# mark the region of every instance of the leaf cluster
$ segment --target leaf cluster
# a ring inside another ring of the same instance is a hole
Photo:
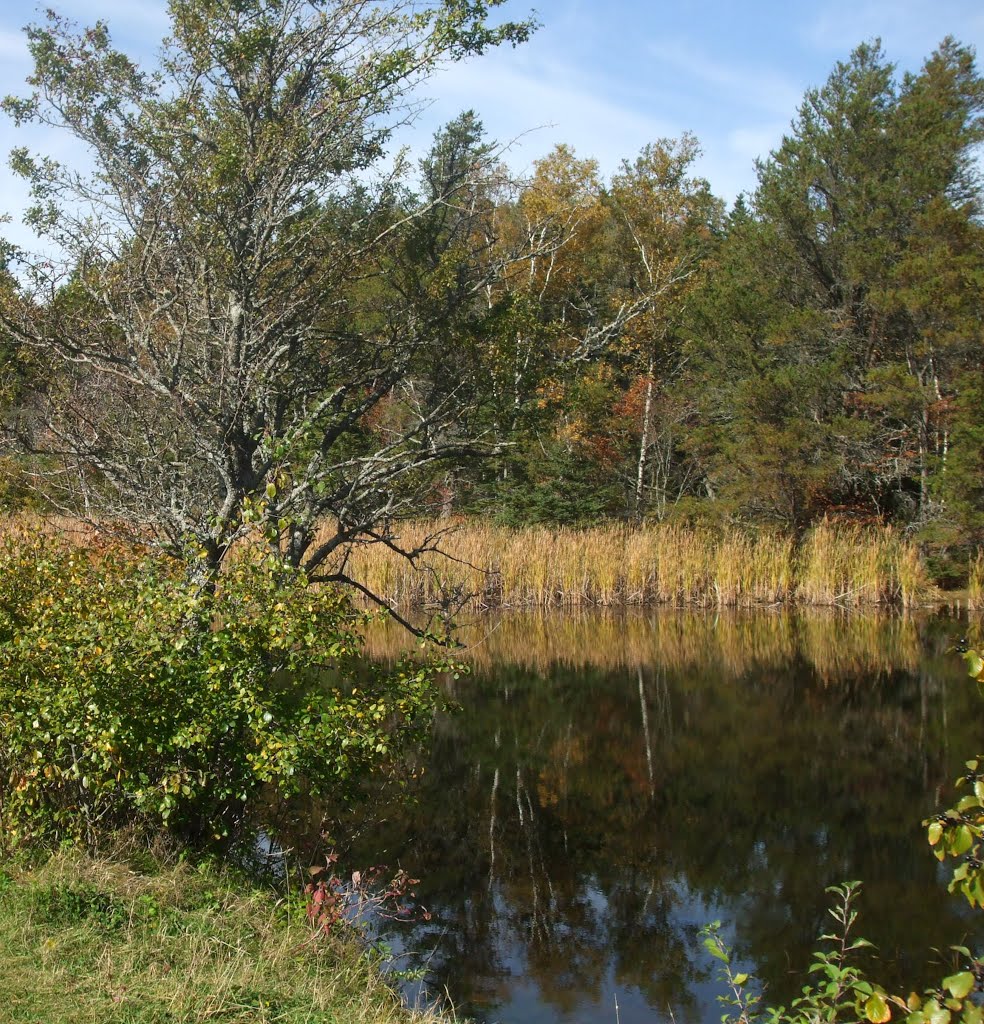
[[[761,1020],[771,1024],[846,1020],[879,1024],[891,1020],[890,998],[883,988],[870,982],[855,961],[855,953],[872,946],[867,940],[850,936],[858,914],[854,906],[860,891],[860,882],[849,882],[826,889],[834,900],[829,912],[837,924],[835,931],[821,936],[820,941],[829,944],[829,948],[817,950],[809,969],[811,980],[789,1007],[772,1007],[758,1011],[760,996],[748,992],[749,974],[733,970],[731,952],[720,936],[718,923],[713,923],[702,931],[704,946],[710,954],[723,963],[723,973],[731,992],[720,1000],[737,1011],[736,1020],[744,1024]]]
[[[960,892],[970,905],[984,908],[984,780],[984,772],[981,768],[981,757],[965,761],[966,773],[955,782],[957,787],[968,790],[955,805],[925,820],[928,840],[938,860],[944,861],[949,857],[959,860],[949,886],[950,892]],[[968,666],[969,675],[976,681],[979,690],[984,694],[984,660],[976,649],[968,649],[962,652]]]
[[[280,797],[303,791],[342,800],[351,797],[365,774],[390,762],[403,743],[420,736],[436,701],[434,669],[406,661],[386,670],[363,664],[359,616],[338,589],[310,586],[303,575],[243,557],[223,575],[214,593],[202,590],[172,563],[113,549],[89,553],[47,544],[0,553],[0,822],[11,845],[66,839],[96,845],[104,833],[138,819],[204,843],[230,835],[242,821],[247,803],[262,791]]]

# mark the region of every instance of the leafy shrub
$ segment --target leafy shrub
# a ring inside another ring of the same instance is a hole
[[[69,839],[95,845],[103,833],[139,818],[197,839],[229,835],[245,805],[264,786],[283,796],[303,790],[344,800],[365,774],[386,762],[405,742],[420,735],[435,704],[434,669],[407,662],[385,670],[364,664],[359,617],[339,590],[310,586],[302,574],[242,559],[224,574],[214,595],[195,586],[180,565],[115,550],[88,552],[48,544],[0,553],[0,824],[14,845],[38,839]]]
[[[826,889],[834,898],[829,912],[837,924],[835,931],[820,938],[827,948],[815,951],[809,970],[809,980],[788,1007],[760,1006],[761,996],[750,990],[750,975],[733,969],[731,951],[721,938],[718,921],[703,930],[704,944],[709,953],[723,963],[720,974],[729,991],[718,999],[728,1009],[721,1019],[723,1024],[883,1024],[895,1019],[911,1024],[982,1024],[984,1013],[977,997],[984,973],[984,964],[964,946],[951,947],[967,966],[942,980],[938,987],[926,991],[922,997],[912,991],[907,997],[893,995],[869,979],[855,960],[858,952],[872,947],[867,940],[851,936],[857,916],[854,904],[861,886],[857,881]]]
[[[862,970],[851,960],[854,953],[872,946],[866,939],[853,937],[852,930],[857,918],[854,906],[861,883],[850,882],[826,889],[834,898],[829,912],[838,926],[833,933],[822,935],[820,940],[830,948],[815,951],[809,972],[811,979],[789,1008],[781,1007],[758,1009],[759,996],[748,993],[749,975],[732,970],[730,951],[721,938],[719,931],[720,923],[714,922],[703,930],[704,945],[709,953],[724,964],[723,974],[730,993],[718,1000],[733,1012],[722,1019],[737,1024],[752,1024],[760,1020],[769,1024],[811,1024],[816,1021],[847,1021],[880,1024],[891,1019],[890,997],[883,988],[867,980]]]
[[[971,905],[984,909],[984,754],[965,762],[966,773],[956,781],[956,787],[967,787],[956,805],[924,821],[930,845],[934,847],[935,856],[942,862],[949,856],[958,860],[949,888],[950,892],[960,892]],[[965,649],[962,653],[968,667],[968,673],[976,682],[979,690],[984,697],[984,658],[976,649]]]

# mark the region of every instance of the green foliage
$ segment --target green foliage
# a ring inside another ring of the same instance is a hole
[[[576,448],[551,440],[543,443],[537,458],[530,453],[525,457],[515,457],[507,463],[509,475],[495,479],[482,487],[475,505],[477,510],[499,526],[521,527],[539,524],[586,526],[604,521],[623,512],[625,505],[624,489],[608,478],[604,467],[593,461],[581,447]]]
[[[834,900],[829,912],[838,926],[833,933],[822,935],[820,941],[831,944],[828,950],[817,950],[809,969],[811,980],[788,1008],[778,1007],[757,1011],[760,997],[747,991],[750,975],[733,971],[730,951],[719,935],[719,923],[714,923],[703,930],[705,949],[723,964],[722,972],[731,992],[720,1000],[737,1014],[734,1019],[745,1024],[757,1019],[771,1023],[806,1024],[817,1021],[867,1021],[878,1024],[891,1019],[888,1004],[890,998],[884,989],[866,980],[863,972],[854,962],[854,954],[872,945],[864,939],[852,937],[851,932],[858,916],[854,907],[860,888],[860,882],[851,882],[827,888]]]
[[[954,448],[950,456],[946,474],[940,479],[940,490],[955,512],[954,517],[965,533],[978,542],[984,541],[984,418],[980,415],[984,404],[984,373],[978,368],[976,372],[970,372],[961,380],[961,390],[954,407]]]
[[[358,616],[337,589],[310,586],[301,574],[241,560],[224,574],[214,595],[202,592],[176,567],[148,557],[138,560],[114,550],[94,553],[37,547],[0,555],[0,778],[4,785],[0,815],[7,839],[15,845],[41,839],[96,843],[104,832],[139,818],[200,841],[229,835],[239,821],[245,804],[263,788],[279,796],[302,791],[346,799],[366,773],[387,763],[404,742],[420,736],[436,701],[432,670],[406,661],[387,671],[364,665]]]
[[[727,1024],[812,1024],[840,1022],[856,1024],[886,1024],[897,1013],[910,1024],[980,1024],[984,1017],[981,1007],[971,998],[978,988],[984,967],[965,947],[952,947],[967,963],[968,967],[944,978],[938,988],[926,991],[924,999],[912,992],[906,999],[890,993],[869,979],[857,961],[857,954],[872,947],[867,940],[851,936],[858,915],[854,906],[860,891],[860,882],[849,882],[826,889],[834,900],[829,912],[836,923],[834,931],[820,937],[829,948],[816,951],[809,969],[810,980],[789,1006],[760,1008],[761,997],[749,989],[750,975],[734,970],[731,951],[720,936],[720,922],[714,922],[702,931],[704,945],[709,953],[722,963],[720,974],[729,991],[718,999],[727,1010],[721,1020]]]
[[[80,883],[72,885],[51,885],[47,887],[38,887],[33,893],[33,911],[39,921],[46,924],[70,927],[80,924],[90,924],[107,931],[118,931],[129,919],[130,915],[127,907],[119,898],[91,884]]]
[[[984,770],[981,766],[984,758],[978,757],[965,762],[966,773],[956,781],[957,787],[968,790],[954,806],[924,821],[929,842],[941,863],[949,857],[959,860],[949,886],[950,891],[962,894],[970,905],[984,909]],[[980,691],[984,696],[984,660],[976,649],[967,649],[962,652],[968,666],[969,675],[975,680]]]
[[[833,510],[904,522],[949,521],[957,534],[980,529],[979,401],[967,394],[980,361],[981,179],[974,155],[984,124],[984,82],[976,70],[973,51],[947,38],[916,75],[898,77],[878,44],[863,44],[835,68],[822,88],[809,90],[788,135],[760,168],[752,209],[737,205],[694,310],[691,375],[701,412],[688,439],[714,495],[734,504],[744,517],[779,519],[800,527]]]

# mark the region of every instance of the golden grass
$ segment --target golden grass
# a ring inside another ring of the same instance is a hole
[[[971,561],[969,569],[967,599],[968,608],[975,611],[984,610],[984,550],[978,550],[975,558]]]
[[[374,592],[400,607],[455,607],[460,600],[473,607],[572,607],[653,604],[706,607],[744,607],[793,603],[849,607],[888,604],[910,607],[939,598],[915,545],[892,530],[818,525],[797,546],[791,538],[770,532],[746,533],[733,529],[718,533],[669,525],[634,529],[622,526],[603,526],[585,530],[537,527],[514,530],[465,521],[441,537],[441,554],[433,551],[419,558],[416,571],[405,558],[378,544],[352,549],[347,570]],[[400,527],[399,538],[403,547],[419,546],[435,527],[433,523],[410,523]]]
[[[917,545],[890,528],[840,526],[822,522],[797,542],[775,532],[714,531],[665,525],[638,528],[611,524],[582,530],[559,527],[502,528],[472,519],[454,523],[410,522],[397,527],[401,547],[417,548],[440,527],[439,549],[418,557],[416,567],[383,544],[357,545],[342,552],[348,573],[375,593],[398,607],[510,607],[563,608],[664,604],[702,607],[744,607],[795,604],[853,607],[891,604],[908,608],[939,601],[941,596],[929,577]],[[20,515],[0,523],[0,538],[67,537],[87,545],[95,542],[96,531],[71,519]],[[971,571],[970,600],[984,606],[984,567],[979,556]]]
[[[940,597],[929,577],[916,545],[889,528],[878,529],[851,527],[836,528],[823,523],[808,533],[799,549],[797,572],[797,599],[803,603],[856,605],[896,603],[908,608]]]
[[[4,541],[18,543],[44,538],[59,538],[85,545],[95,541],[98,536],[97,530],[92,526],[80,520],[60,515],[42,515],[30,512],[24,512],[13,515],[0,517],[0,543]]]

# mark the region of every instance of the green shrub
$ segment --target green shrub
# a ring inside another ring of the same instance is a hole
[[[49,546],[0,553],[0,820],[9,843],[68,839],[94,845],[107,832],[141,818],[199,840],[228,835],[240,819],[244,805],[265,786],[282,796],[303,790],[344,800],[365,774],[387,762],[403,743],[420,735],[435,704],[434,669],[406,662],[383,671],[364,664],[359,617],[339,590],[310,586],[301,574],[243,559],[223,574],[213,595],[189,583],[187,567],[113,550],[95,553]]]

